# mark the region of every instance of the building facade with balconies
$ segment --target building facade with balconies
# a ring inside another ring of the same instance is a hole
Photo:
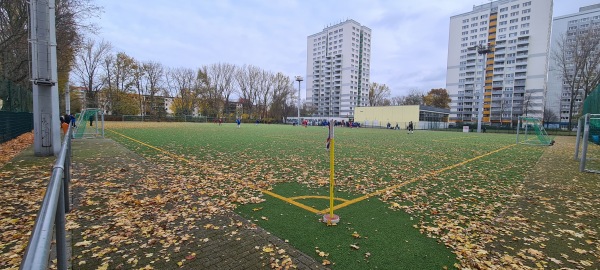
[[[558,119],[552,120],[554,122],[559,122],[565,125],[570,121],[570,114],[572,108],[575,115],[580,111],[583,103],[584,95],[583,88],[572,93],[569,86],[568,80],[565,76],[562,66],[555,57],[551,57],[548,72],[548,90],[546,102],[546,109],[551,110]],[[579,12],[553,18],[551,49],[551,54],[557,53],[560,49],[559,44],[566,39],[568,41],[573,39],[591,29],[600,29],[600,4],[596,4],[579,8]],[[571,99],[574,99],[573,108],[571,106]]]
[[[351,118],[354,114],[354,108],[360,106],[367,106],[370,81],[371,35],[371,29],[353,20],[348,20],[325,28],[320,32],[307,37],[307,65],[306,88],[306,103],[313,107],[315,117],[344,117]]]
[[[501,125],[511,125],[517,122],[519,116],[542,117],[546,88],[553,0],[544,1],[526,0],[498,0],[486,4],[474,6],[472,11],[450,17],[446,88],[451,98],[450,122],[477,122],[479,110],[483,111],[482,123],[486,124]],[[491,47],[491,52],[480,54],[477,49],[479,45]]]

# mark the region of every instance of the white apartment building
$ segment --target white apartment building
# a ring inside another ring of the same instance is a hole
[[[581,7],[578,13],[571,14],[557,17],[553,19],[551,49],[551,55],[557,50],[559,50],[558,45],[560,40],[564,37],[574,37],[580,32],[592,27],[600,27],[600,4],[596,4],[589,6]],[[559,122],[564,123],[569,123],[571,92],[567,86],[563,84],[563,73],[561,68],[555,59],[551,56],[548,73],[548,86],[546,102],[546,107],[554,113],[559,118]],[[583,101],[583,92],[575,98],[573,111],[578,112]]]
[[[474,6],[472,11],[450,17],[450,22],[446,88],[452,100],[450,118],[450,122],[477,122],[479,108],[483,110],[482,122],[486,124],[503,125],[511,125],[517,122],[519,116],[541,117],[543,113],[549,51],[553,4],[552,0],[498,0],[485,4]],[[488,44],[493,48],[491,53],[480,55],[474,46]],[[481,98],[483,92],[483,105],[480,106]]]
[[[355,107],[368,105],[368,92],[370,81],[371,35],[371,29],[353,20],[348,20],[325,28],[320,32],[307,37],[307,65],[306,88],[306,102],[315,108],[315,113],[311,116],[320,117],[353,117]]]

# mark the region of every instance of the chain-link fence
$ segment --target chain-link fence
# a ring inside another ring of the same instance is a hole
[[[17,84],[7,80],[0,79],[0,111],[17,112],[33,112],[33,96],[31,88],[25,88]]]
[[[33,127],[33,101],[31,89],[26,88],[7,80],[0,79],[0,143],[2,143],[12,139],[24,133],[32,131]]]
[[[28,112],[12,112],[0,111],[0,143],[2,143],[17,137],[22,134],[29,132],[33,130],[33,114]]]

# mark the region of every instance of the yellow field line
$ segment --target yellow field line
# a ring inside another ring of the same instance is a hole
[[[334,210],[340,209],[353,204],[369,198],[404,186],[414,182],[428,178],[434,176],[443,172],[463,165],[468,163],[490,155],[504,150],[514,146],[517,144],[512,144],[490,152],[461,162],[420,176],[399,184],[382,189],[342,203],[334,207]],[[326,209],[322,210],[317,214],[324,214],[328,212],[330,208]]]
[[[475,138],[478,136],[466,136],[462,137],[452,138],[447,139],[431,140],[435,142],[447,141],[454,140],[458,140],[468,138]]]
[[[285,197],[270,191],[258,188],[254,185],[250,183],[249,187],[257,190],[263,193],[291,204],[299,207],[315,214],[319,212],[319,210],[295,201],[293,199]],[[173,154],[167,151],[149,144],[143,142],[125,135],[115,131],[108,129],[107,130],[133,141],[143,145],[150,148],[166,154],[170,156],[178,159],[184,161],[193,165],[195,162],[182,157],[178,155]],[[241,184],[241,181],[234,179],[233,180]]]
[[[295,200],[306,199],[329,199],[329,196],[325,196],[311,195],[306,195],[302,196],[298,196],[289,198]],[[336,200],[344,202],[348,201],[347,199],[339,198],[334,198],[334,200]]]
[[[319,213],[319,210],[318,210],[314,208],[298,202],[293,199],[295,198],[290,198],[284,197],[280,195],[267,190],[258,189],[260,190],[260,191],[273,197],[289,203],[291,204],[299,207],[315,214]]]

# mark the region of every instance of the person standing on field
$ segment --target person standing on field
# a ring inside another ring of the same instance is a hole
[[[236,119],[237,127],[238,128],[240,128],[241,122],[242,121],[238,118]]]
[[[412,134],[414,133],[413,128],[413,123],[411,120],[408,125],[408,130],[407,134]]]

